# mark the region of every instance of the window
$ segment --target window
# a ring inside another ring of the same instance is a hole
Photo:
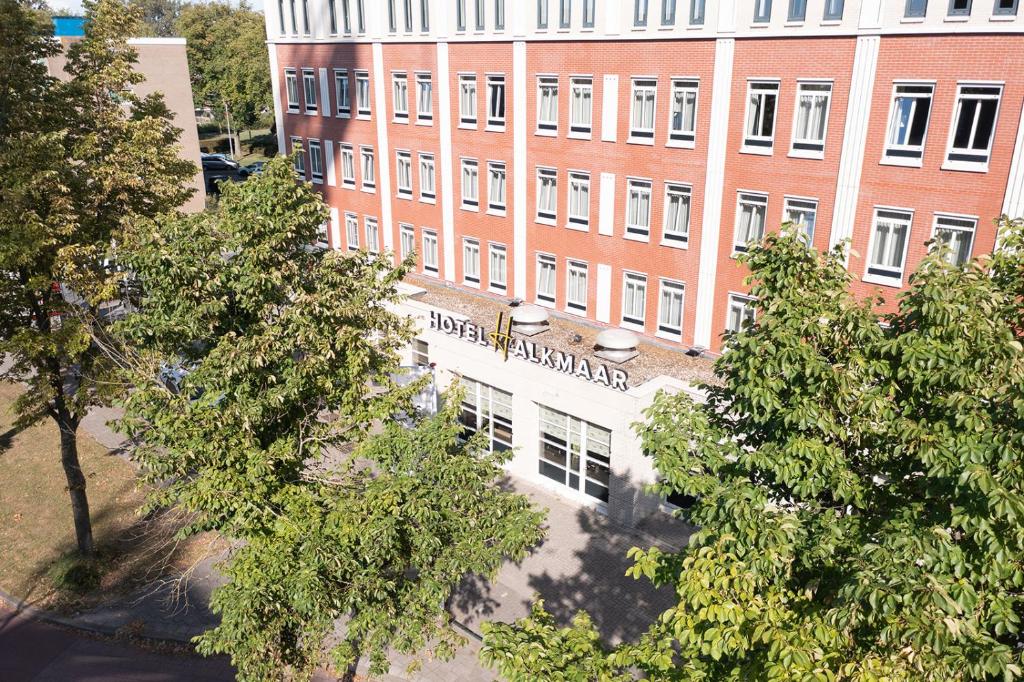
[[[948,215],[936,215],[933,238],[937,241],[947,246],[946,259],[953,265],[962,266],[970,260],[977,223],[977,219],[965,217]]]
[[[569,227],[577,226],[586,229],[589,225],[589,211],[590,205],[589,190],[590,180],[588,174],[579,172],[569,172],[569,190],[568,215]]]
[[[480,282],[480,247],[479,242],[475,239],[469,239],[467,238],[463,240],[463,279],[465,283],[475,286],[478,286]]]
[[[505,27],[505,4],[504,0],[494,0],[494,11],[495,15],[494,22],[494,27],[496,31],[503,31]]]
[[[545,254],[537,254],[537,285],[536,298],[538,303],[554,305],[556,298],[556,257]]]
[[[375,190],[375,177],[374,154],[373,147],[364,147],[361,147],[361,155],[362,185],[362,189],[369,191]]]
[[[1018,0],[996,0],[994,8],[994,15],[1011,16],[1016,16],[1018,9]]]
[[[436,276],[438,272],[438,241],[436,232],[429,230],[423,230],[422,236],[423,254],[423,269],[425,273],[432,274]]]
[[[583,12],[582,27],[585,29],[590,29],[594,28],[595,22],[595,0],[583,0]]]
[[[430,366],[429,355],[429,343],[423,340],[416,338],[412,340],[411,349],[411,357],[413,365],[418,366]]]
[[[772,6],[772,0],[755,0],[755,7],[753,19],[754,23],[770,23]]]
[[[476,21],[475,26],[476,31],[483,31],[485,28],[485,0],[475,0],[475,17]]]
[[[691,190],[688,186],[672,183],[666,183],[666,192],[662,243],[672,245],[686,245],[688,241],[691,205]]]
[[[417,95],[417,122],[432,122],[432,76],[428,73],[420,73],[416,75]]]
[[[571,0],[559,0],[560,4],[559,21],[559,27],[563,29],[567,29],[571,27]]]
[[[740,192],[738,196],[737,218],[736,223],[733,253],[746,252],[750,243],[760,241],[764,235],[766,211],[768,199],[767,195]]]
[[[351,113],[351,101],[348,72],[343,70],[334,70],[337,110],[337,115],[343,117],[348,117]]]
[[[280,30],[280,35],[285,35],[286,31],[285,17],[284,12],[284,0],[278,0],[278,15]]]
[[[435,166],[433,154],[423,154],[421,153],[419,157],[420,165],[419,169],[420,177],[420,199],[423,200],[433,201],[436,197],[435,180]]]
[[[489,451],[506,451],[512,449],[513,421],[512,394],[463,376],[460,381],[463,386],[464,392],[459,419],[463,429],[462,437],[467,439],[478,432],[482,432],[487,435]]]
[[[900,84],[895,85],[885,152],[885,156],[889,161],[905,159],[916,165],[922,157],[928,128],[934,86],[930,84]]]
[[[299,112],[299,101],[297,79],[297,75],[295,69],[286,69],[285,76],[288,111],[294,113]]]
[[[805,154],[819,156],[823,153],[829,112],[832,87],[832,83],[808,82],[799,82],[797,90],[796,113],[794,117],[794,127],[792,145],[792,151],[796,156]]]
[[[457,25],[456,30],[460,32],[465,32],[467,23],[466,18],[466,0],[456,0],[456,23]]]
[[[430,15],[430,11],[429,0],[420,0],[420,8],[421,30],[424,34],[430,31],[430,23],[429,19]]]
[[[845,0],[825,0],[825,6],[823,19],[827,21],[840,21],[843,17]]]
[[[369,79],[368,73],[364,71],[355,71],[356,89],[356,98],[357,114],[359,117],[368,118],[371,114]]]
[[[460,125],[465,125],[475,127],[477,123],[477,97],[476,76],[472,74],[464,74],[460,76]]]
[[[538,30],[547,30],[549,23],[549,0],[537,0],[537,26]]]
[[[690,5],[690,24],[696,26],[704,25],[705,19],[705,0],[691,0]]]
[[[570,134],[582,136],[589,138],[592,131],[593,85],[592,77],[573,77],[571,81],[571,89]]]
[[[698,82],[694,80],[681,80],[677,79],[672,81],[672,96],[670,109],[669,136],[670,141],[692,146],[695,141],[695,132],[698,89]]]
[[[309,69],[303,69],[302,74],[304,102],[304,106],[306,113],[316,113],[318,108],[317,102],[316,79],[313,70]]]
[[[306,175],[304,153],[302,149],[302,139],[298,137],[292,137],[291,140],[292,153],[294,156],[293,166],[296,172],[301,178],[305,179]]]
[[[558,77],[543,76],[538,78],[538,131],[552,132],[557,131],[558,123]]]
[[[803,22],[806,17],[806,8],[807,0],[790,0],[787,19],[791,22]]]
[[[972,0],[949,0],[948,12],[948,16],[969,16],[971,12]]]
[[[573,312],[585,313],[587,309],[588,289],[587,281],[588,267],[586,263],[569,260],[567,270],[567,309]]]
[[[947,160],[950,164],[963,165],[984,165],[988,163],[993,140],[1002,88],[998,86],[967,85],[961,84],[958,88],[956,108],[954,114]]]
[[[342,13],[342,23],[344,34],[351,34],[351,21],[349,0],[335,0],[341,3]]]
[[[727,322],[726,329],[730,332],[737,333],[754,324],[756,318],[755,299],[750,297],[731,294],[728,300]]]
[[[540,423],[541,443],[539,459],[539,473],[549,479],[578,493],[587,499],[606,504],[609,498],[611,442],[611,431],[541,405],[540,410]]]
[[[292,34],[296,35],[298,30],[297,27],[298,25],[296,17],[296,13],[295,0],[289,0]]]
[[[308,36],[310,33],[310,28],[309,13],[308,0],[302,0],[303,28],[303,34]]]
[[[865,280],[885,284],[900,284],[902,278],[906,252],[906,246],[909,235],[913,214],[911,212],[876,208],[874,218],[874,228],[871,239],[872,243],[869,249],[870,256]]]
[[[400,224],[400,255],[403,260],[409,257],[415,251],[415,242],[414,229],[412,225],[404,224]]]
[[[925,17],[927,9],[927,0],[906,0],[905,11],[905,17],[909,18],[914,17]]]
[[[506,208],[506,167],[504,163],[494,162],[488,162],[488,210],[503,213]]]
[[[545,168],[537,168],[537,222],[554,224],[557,217],[557,170]]]
[[[749,151],[762,151],[768,153],[772,150],[779,86],[779,82],[763,82],[753,81],[748,84],[748,105],[746,115],[745,135],[743,146]]]
[[[632,100],[630,130],[630,141],[636,141],[653,142],[656,93],[657,84],[656,80],[634,79],[632,83]]]
[[[356,215],[351,213],[345,213],[345,219],[347,243],[349,251],[359,250],[359,236],[358,219]]]
[[[479,202],[479,176],[478,161],[469,159],[461,159],[461,205],[463,209],[474,210],[478,210]]]
[[[356,183],[356,177],[354,157],[354,151],[352,146],[348,144],[342,144],[340,147],[342,166],[342,187],[354,188]]]
[[[409,117],[408,86],[408,82],[406,74],[402,73],[395,73],[393,76],[393,102],[394,118],[396,122],[407,122]]]
[[[489,245],[489,288],[494,291],[504,293],[507,288],[507,257],[506,246],[493,243]]]
[[[667,27],[674,26],[676,18],[676,0],[662,0],[661,25]]]
[[[817,199],[810,199],[786,197],[784,207],[784,222],[789,222],[800,229],[805,237],[808,245],[813,244],[816,220],[816,214],[818,203]]]
[[[659,336],[664,336],[677,340],[681,340],[685,286],[680,282],[661,279],[660,284],[658,318],[658,327],[657,332]]]
[[[387,0],[388,18],[388,29],[389,33],[397,33],[397,25],[395,5],[395,0]]]
[[[413,194],[412,179],[412,166],[411,153],[408,151],[396,151],[396,171],[397,197],[402,198],[411,199]]]
[[[335,0],[328,0],[329,14],[329,19],[330,35],[336,35],[338,31],[337,28],[337,15],[336,11]]]
[[[646,318],[647,279],[645,275],[629,272],[625,272],[623,279],[622,310],[622,324],[643,328]]]
[[[313,182],[318,183],[322,183],[323,179],[323,158],[320,141],[310,139],[309,144],[310,168]]]
[[[634,27],[642,28],[647,26],[648,20],[648,0],[634,0]]]
[[[403,17],[404,29],[406,33],[410,33],[413,31],[412,0],[403,0]]]
[[[503,129],[505,124],[505,77],[502,75],[487,75],[487,100],[488,108],[487,127],[499,128]]]
[[[649,236],[651,212],[651,181],[629,179],[628,185],[626,228],[626,235],[645,239]]]
[[[365,32],[365,25],[366,27],[365,19],[364,0],[356,0],[357,16],[357,32],[361,34]]]
[[[378,223],[376,218],[366,217],[364,221],[366,236],[366,240],[367,252],[375,254],[380,252]]]

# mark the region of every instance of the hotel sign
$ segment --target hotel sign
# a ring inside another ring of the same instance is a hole
[[[503,354],[505,361],[510,356],[556,371],[624,392],[628,390],[628,375],[625,371],[600,364],[593,368],[587,358],[577,359],[574,355],[542,346],[522,338],[513,337],[511,333],[511,319],[502,330],[502,316],[499,312],[497,327],[494,332],[488,332],[485,328],[470,321],[457,319],[431,310],[430,319],[430,328],[484,347],[490,347]]]

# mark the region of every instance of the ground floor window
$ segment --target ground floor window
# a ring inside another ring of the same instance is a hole
[[[611,431],[542,405],[540,409],[540,428],[541,436],[539,466],[539,474],[584,495],[589,499],[607,503],[609,498]]]
[[[418,366],[429,366],[429,346],[427,342],[417,338],[412,341],[412,364]]]
[[[461,404],[460,421],[463,427],[463,434],[467,438],[481,431],[487,435],[491,451],[504,451],[512,449],[512,394],[463,376],[461,383],[465,391],[465,395]]]

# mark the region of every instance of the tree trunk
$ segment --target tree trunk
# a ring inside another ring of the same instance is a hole
[[[82,555],[89,556],[94,553],[94,549],[89,508],[86,490],[86,480],[80,465],[77,447],[77,425],[74,420],[62,416],[57,419],[60,431],[61,459],[67,482],[71,503],[78,549]]]
[[[349,665],[341,678],[342,682],[355,682],[356,678],[356,671],[361,657],[357,656],[353,662]]]

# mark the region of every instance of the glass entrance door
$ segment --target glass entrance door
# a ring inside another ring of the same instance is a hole
[[[540,406],[540,425],[541,437],[539,463],[539,474],[568,488],[585,500],[607,503],[609,498],[611,431],[545,406]]]

